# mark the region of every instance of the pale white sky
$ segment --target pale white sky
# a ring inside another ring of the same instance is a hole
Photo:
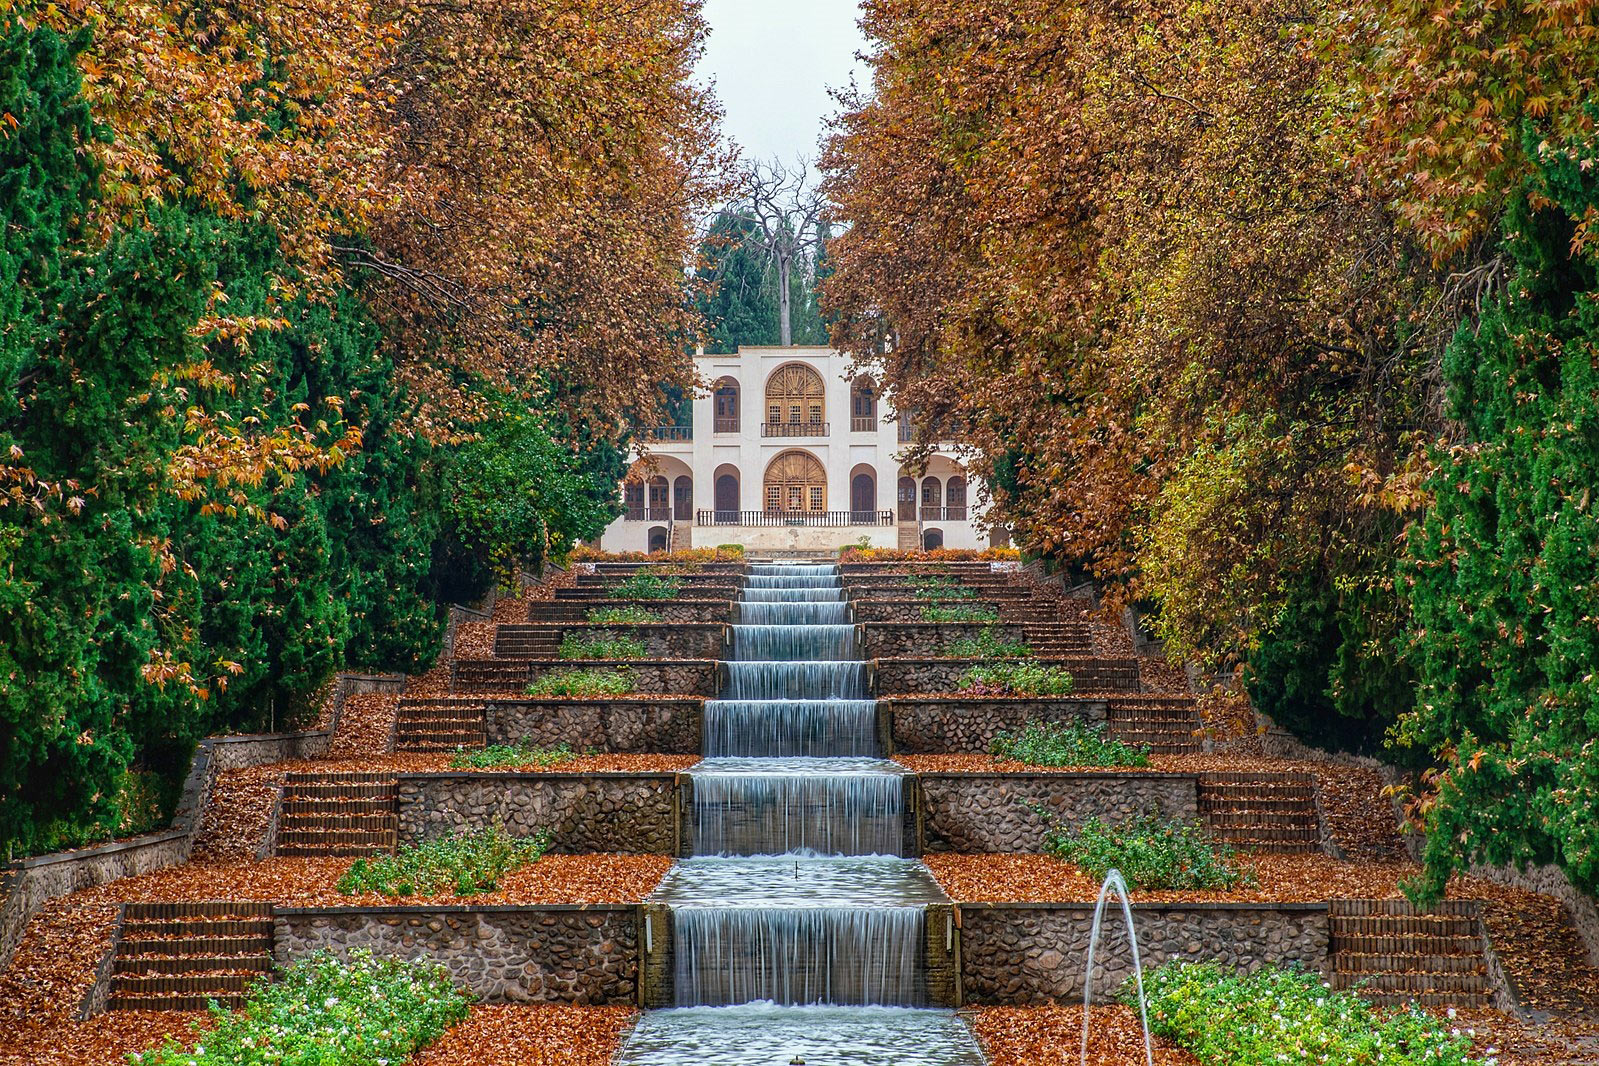
[[[739,145],[746,160],[776,157],[787,164],[802,156],[811,162],[817,157],[824,119],[836,109],[826,89],[848,85],[851,75],[864,87],[868,81],[864,67],[854,57],[865,45],[858,28],[856,0],[705,0],[703,11],[711,33],[697,74],[713,81],[726,112],[724,129],[728,138]]]

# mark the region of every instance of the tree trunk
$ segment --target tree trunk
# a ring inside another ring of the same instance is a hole
[[[779,284],[780,344],[785,347],[792,345],[790,309],[790,277],[791,257],[785,254],[779,254],[777,260]]]

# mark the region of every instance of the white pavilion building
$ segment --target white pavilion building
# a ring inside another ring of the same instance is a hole
[[[863,539],[878,547],[985,548],[990,540],[976,525],[977,485],[969,478],[950,442],[941,442],[924,466],[908,467],[901,459],[913,432],[908,421],[894,421],[871,380],[849,375],[850,357],[827,347],[743,347],[735,354],[694,356],[702,380],[715,383],[713,393],[693,399],[692,425],[644,430],[648,459],[635,452],[633,469],[624,487],[626,512],[606,529],[598,545],[611,551],[641,551],[737,544],[756,552],[828,552]]]

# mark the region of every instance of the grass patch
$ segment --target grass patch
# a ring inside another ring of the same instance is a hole
[[[918,598],[930,600],[936,603],[972,600],[977,598],[977,590],[962,584],[954,578],[936,575],[912,575],[908,582]]]
[[[1071,863],[1098,882],[1112,869],[1119,870],[1130,888],[1188,890],[1229,888],[1254,881],[1252,876],[1237,864],[1234,850],[1226,844],[1211,841],[1197,825],[1163,821],[1154,814],[1112,827],[1097,818],[1091,818],[1076,832],[1054,825],[1045,833],[1045,851]]]
[[[994,608],[977,604],[939,604],[923,605],[920,610],[921,620],[927,622],[948,622],[993,623],[999,620],[998,612]]]
[[[609,625],[626,624],[646,624],[663,622],[662,616],[645,608],[630,606],[626,607],[600,608],[591,609],[585,618],[589,623]]]
[[[1055,723],[1030,721],[1017,733],[999,731],[990,747],[990,753],[997,757],[1017,760],[1040,766],[1143,767],[1149,764],[1148,747],[1131,745],[1107,735],[1103,726],[1092,726],[1077,722]]]
[[[634,683],[631,673],[624,669],[610,670],[589,669],[556,672],[543,675],[528,686],[525,691],[530,696],[587,698],[623,696],[633,693]]]
[[[967,670],[959,679],[958,690],[963,694],[986,695],[1062,696],[1071,694],[1074,688],[1073,676],[1064,668],[1028,662],[1002,661],[975,666]]]
[[[1205,1066],[1274,1066],[1282,1061],[1393,1066],[1474,1066],[1482,1061],[1471,1057],[1471,1037],[1414,1007],[1380,1013],[1354,993],[1331,991],[1318,976],[1298,969],[1267,968],[1247,977],[1211,963],[1171,962],[1144,975],[1151,1031],[1192,1052]],[[1136,994],[1130,986],[1122,995],[1136,1009]]]
[[[497,821],[487,827],[458,836],[401,846],[395,854],[356,860],[336,884],[337,891],[346,894],[374,892],[393,897],[442,895],[447,889],[462,897],[496,890],[500,876],[538,861],[548,850],[552,840],[545,829],[530,838],[511,837]]]
[[[458,750],[451,760],[450,767],[454,769],[490,769],[528,766],[551,767],[573,760],[578,756],[567,743],[563,743],[550,747],[529,747],[524,744],[512,745],[492,745],[476,750]]]
[[[945,646],[944,657],[976,659],[1024,659],[1033,657],[1033,649],[1024,642],[1008,639],[997,629],[989,627],[984,629],[974,638],[964,638],[951,642]]]
[[[561,642],[557,654],[561,660],[610,660],[647,658],[647,651],[644,642],[633,637],[596,635],[583,636],[569,632]]]
[[[662,600],[674,598],[679,594],[683,583],[680,578],[659,575],[645,571],[637,571],[612,588],[610,595],[617,599]]]
[[[254,984],[243,1009],[235,1013],[213,1005],[207,1022],[193,1024],[189,1045],[170,1035],[161,1047],[127,1058],[140,1066],[236,1066],[271,1063],[287,1066],[374,1066],[405,1061],[467,1016],[469,999],[455,988],[443,966],[373,956],[369,950],[357,949],[347,963],[321,951],[288,967],[279,983],[264,978]]]

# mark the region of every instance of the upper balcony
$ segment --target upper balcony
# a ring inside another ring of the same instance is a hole
[[[826,437],[829,432],[829,423],[824,421],[814,421],[810,422],[762,422],[762,434],[763,438],[784,437]]]
[[[681,442],[693,442],[693,426],[657,426],[655,427],[643,427],[636,430],[637,437],[641,442],[655,444]]]

